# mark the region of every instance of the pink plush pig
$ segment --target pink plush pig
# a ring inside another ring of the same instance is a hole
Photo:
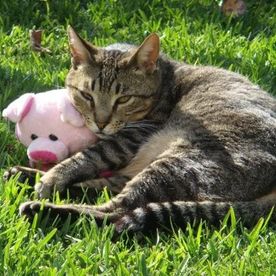
[[[32,93],[28,93],[23,95],[14,101],[4,110],[2,115],[16,124],[16,136],[27,148],[27,153],[32,167],[38,167],[43,170],[47,170],[55,164],[90,145],[96,142],[97,138],[89,129],[84,126],[84,122],[81,116],[76,110],[70,102],[66,89],[58,89],[36,94]]]

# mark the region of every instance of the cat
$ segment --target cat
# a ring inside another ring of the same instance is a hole
[[[260,217],[268,215],[276,201],[276,99],[244,77],[236,73],[210,66],[198,66],[190,65],[170,59],[160,52],[160,44],[158,34],[151,33],[140,46],[124,44],[116,44],[103,48],[96,47],[81,38],[70,25],[68,31],[72,62],[72,66],[67,76],[66,83],[73,104],[82,115],[88,127],[100,137],[99,142],[57,165],[41,177],[35,188],[40,198],[49,198],[54,190],[62,192],[77,184],[98,188],[95,179],[101,170],[114,170],[113,182],[107,187],[116,194],[110,201],[101,205],[67,204],[58,205],[36,201],[25,202],[20,207],[20,214],[31,218],[41,210],[41,205],[54,216],[66,217],[70,214],[75,217],[82,215],[92,216],[98,224],[105,220],[114,224],[117,231],[147,231],[156,227],[176,225],[183,228],[189,222],[204,220],[212,224],[219,224],[232,206],[236,216],[249,226],[257,222]],[[275,219],[274,212],[271,219]]]

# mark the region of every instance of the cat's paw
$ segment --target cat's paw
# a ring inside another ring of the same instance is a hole
[[[22,203],[19,208],[19,213],[21,216],[25,216],[30,220],[32,220],[36,214],[40,213],[41,217],[45,217],[48,214],[50,214],[54,216],[56,215],[54,211],[55,211],[56,205],[51,203],[47,203],[38,201],[27,201],[29,202]]]
[[[4,172],[3,177],[4,182],[7,182],[8,180],[16,175],[20,172],[19,167],[15,166],[10,168],[9,168]]]
[[[51,197],[53,193],[54,192],[58,192],[62,193],[66,188],[67,184],[66,179],[63,175],[59,173],[57,174],[49,172],[45,174],[35,186],[35,191],[36,191],[39,198],[43,199],[47,199]]]
[[[25,216],[31,219],[35,216],[35,214],[39,213],[42,208],[42,203],[38,201],[27,201],[29,202],[22,203],[19,208],[19,212],[20,216]]]
[[[28,184],[34,187],[36,179],[36,174],[44,175],[43,174],[45,173],[39,170],[27,167],[21,166],[15,166],[6,170],[3,175],[3,180],[6,182],[10,179],[18,174],[20,174],[18,177],[17,181],[23,183],[27,181],[28,181]]]
[[[46,199],[50,198],[54,190],[54,185],[45,184],[45,183],[41,181],[39,182],[35,185],[35,190],[37,194],[40,199]]]

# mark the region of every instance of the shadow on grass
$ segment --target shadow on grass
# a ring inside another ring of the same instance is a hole
[[[244,16],[230,19],[221,14],[217,1],[212,0],[200,1],[196,0],[192,1],[175,0],[169,1],[146,1],[142,0],[132,1],[125,0],[111,1],[95,1],[93,2],[84,0],[80,1],[36,1],[28,0],[24,1],[10,0],[0,2],[0,9],[1,13],[0,24],[4,32],[10,32],[13,25],[21,25],[30,29],[36,26],[36,28],[55,26],[59,24],[66,25],[69,23],[82,30],[100,32],[102,27],[94,21],[94,18],[100,15],[104,19],[106,16],[110,18],[110,26],[116,29],[125,28],[127,23],[135,17],[137,17],[134,22],[139,26],[141,20],[156,21],[161,20],[160,29],[165,27],[174,20],[174,15],[180,12],[183,16],[183,20],[190,22],[199,22],[202,26],[209,23],[220,25],[225,30],[232,28],[235,34],[243,35],[251,40],[261,31],[270,36],[274,34],[276,5],[272,5],[270,1],[266,0],[255,1],[251,0],[246,0],[247,8],[247,12]]]
[[[1,15],[0,26],[2,25],[4,32],[8,32],[12,30],[13,25],[21,25],[25,27],[30,29],[35,26],[39,28],[43,25],[47,25],[66,24],[68,21],[73,23],[78,20],[77,14],[79,14],[81,10],[86,10],[87,5],[90,1],[81,0],[79,1],[35,1],[31,0],[21,1],[13,0],[5,1],[5,0],[0,2],[0,7]]]
[[[41,81],[36,79],[32,73],[28,74],[20,72],[20,70],[16,69],[11,69],[8,67],[0,67],[0,77],[1,75],[0,82],[0,112],[13,100],[20,96],[22,94],[27,92],[36,91],[41,91],[45,90],[49,88],[49,84],[42,83]]]

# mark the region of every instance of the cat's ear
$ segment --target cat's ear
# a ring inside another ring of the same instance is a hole
[[[69,25],[68,27],[68,31],[69,43],[72,59],[72,64],[76,69],[79,65],[84,64],[88,64],[94,61],[97,54],[99,54],[99,49],[90,44],[80,37],[73,28]]]
[[[138,67],[141,70],[146,73],[150,74],[154,72],[156,68],[156,63],[159,56],[160,44],[159,37],[157,34],[153,33],[148,36],[135,52],[132,56],[129,62],[132,63],[134,62]]]

